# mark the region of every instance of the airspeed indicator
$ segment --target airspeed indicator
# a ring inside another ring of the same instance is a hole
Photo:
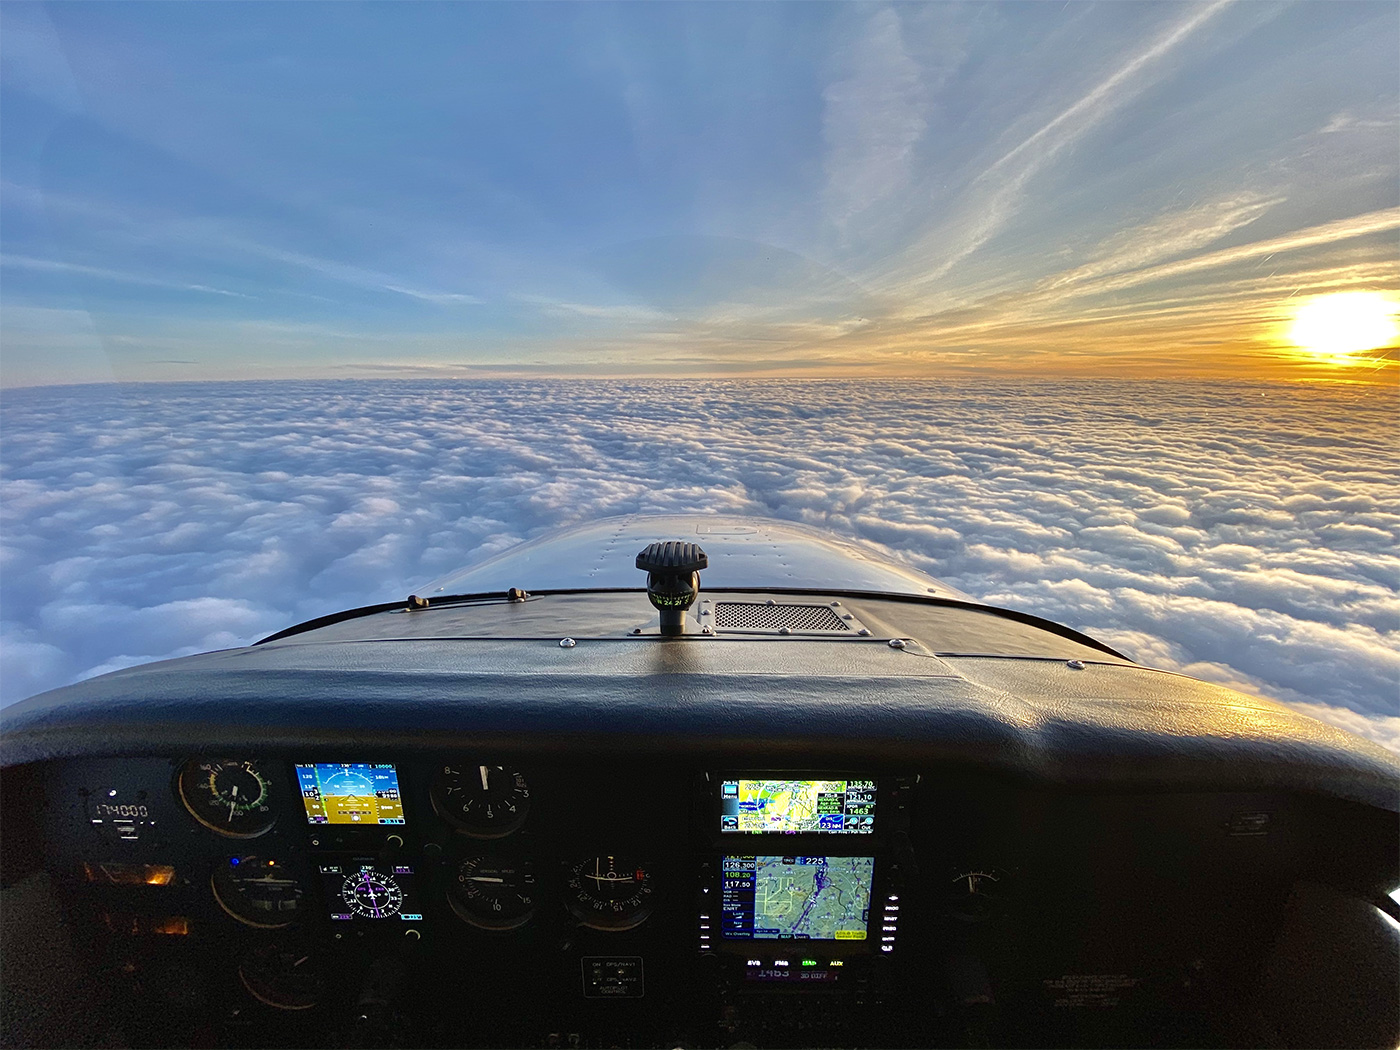
[[[251,760],[206,761],[191,760],[182,767],[177,779],[177,789],[182,802],[193,817],[206,828],[228,838],[254,838],[271,829],[277,818],[270,799],[270,778]]]

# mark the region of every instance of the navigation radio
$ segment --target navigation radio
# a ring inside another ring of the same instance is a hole
[[[698,931],[700,953],[719,957],[725,971],[749,988],[836,990],[869,977],[872,968],[896,953],[903,900],[902,843],[907,842],[908,806],[914,779],[828,772],[808,773],[719,773],[704,778],[700,807],[709,851],[699,860]]]

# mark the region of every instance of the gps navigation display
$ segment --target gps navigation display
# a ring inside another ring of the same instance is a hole
[[[729,833],[834,834],[873,834],[876,804],[876,782],[872,780],[735,780],[721,781],[720,831]]]
[[[867,857],[759,857],[724,857],[722,867],[722,936],[727,939],[795,939],[857,941],[866,939],[875,858]]]
[[[312,824],[404,825],[405,821],[396,768],[393,764],[341,763],[297,764],[297,778],[308,822]]]

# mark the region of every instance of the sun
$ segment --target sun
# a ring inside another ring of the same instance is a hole
[[[1373,292],[1346,292],[1323,295],[1312,299],[1299,308],[1287,333],[1289,340],[1302,349],[1316,355],[1341,358],[1392,345],[1400,334],[1395,318],[1400,306],[1385,294]]]

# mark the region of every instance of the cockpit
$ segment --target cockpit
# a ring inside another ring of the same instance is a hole
[[[1381,748],[1258,698],[1144,666],[1062,625],[982,604],[922,574],[803,528],[751,519],[636,517],[585,526],[508,552],[401,601],[323,617],[246,647],[127,669],[33,698],[4,712],[4,1036],[11,1046],[1249,1046],[1391,1045],[1400,1032],[1392,890],[1400,880],[1396,758]]]

